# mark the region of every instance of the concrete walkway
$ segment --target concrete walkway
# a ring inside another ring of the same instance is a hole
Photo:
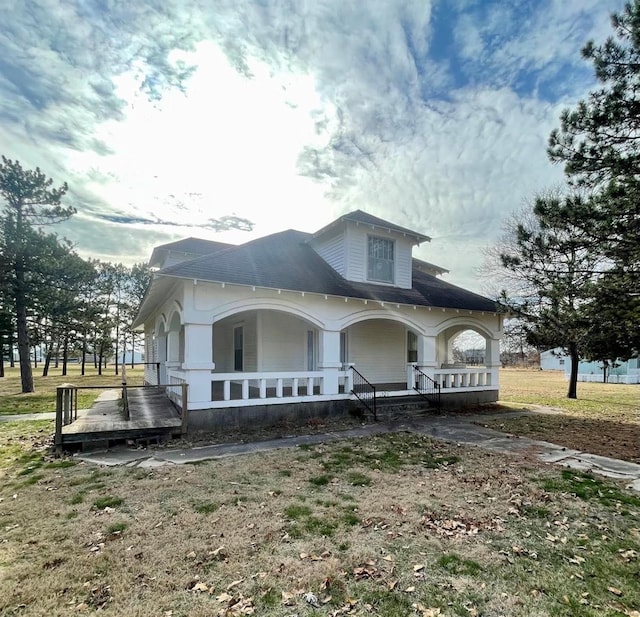
[[[436,439],[452,443],[476,446],[504,454],[514,454],[525,451],[531,452],[541,461],[584,471],[589,471],[612,478],[624,480],[626,487],[640,492],[640,465],[619,460],[576,451],[551,443],[519,437],[474,424],[496,417],[506,417],[502,414],[497,416],[446,416],[419,418],[412,418],[404,422],[367,425],[349,430],[291,437],[250,443],[230,444],[219,444],[181,449],[133,449],[122,446],[105,451],[98,451],[78,454],[74,457],[87,462],[108,466],[123,465],[148,468],[171,464],[177,465],[284,448],[333,442],[351,438],[406,431],[424,434]]]

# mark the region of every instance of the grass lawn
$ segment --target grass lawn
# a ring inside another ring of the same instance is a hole
[[[508,457],[480,450],[435,442],[424,436],[403,433],[238,457],[192,465],[155,468],[99,468],[69,459],[53,460],[29,443],[29,435],[47,425],[0,424],[1,448],[10,450],[0,470],[0,615],[62,615],[101,613],[110,615],[183,617],[249,615],[376,615],[391,617],[448,615],[467,616],[639,616],[640,497],[592,476],[543,465],[528,456]]]
[[[34,380],[35,392],[22,395],[19,368],[5,368],[5,377],[0,379],[0,415],[26,414],[55,411],[56,388],[63,383],[71,383],[78,386],[112,386],[117,387],[121,382],[121,375],[114,375],[114,366],[109,366],[103,370],[104,374],[100,377],[94,367],[87,367],[87,375],[81,376],[79,365],[70,365],[66,376],[61,376],[61,369],[50,369],[48,377],[41,377],[41,369],[34,369]],[[88,408],[99,394],[100,390],[80,390],[78,394],[78,403],[80,408]],[[144,370],[140,367],[135,369],[127,368],[127,380],[130,385],[138,385],[142,383]]]
[[[500,374],[500,397],[506,406],[510,402],[520,403],[519,409],[528,405],[539,405],[557,410],[559,413],[482,422],[488,426],[516,434],[549,441],[579,450],[640,463],[640,385],[629,385],[578,382],[578,400],[566,399],[567,381],[561,372],[547,371],[503,370]]]

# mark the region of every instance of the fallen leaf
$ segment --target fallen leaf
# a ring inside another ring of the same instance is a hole
[[[234,581],[227,586],[227,591],[238,585],[244,581],[244,578],[243,578],[235,581]]]
[[[611,586],[607,588],[608,591],[615,595],[619,597],[623,595],[623,591],[619,589]]]
[[[304,598],[306,602],[315,608],[319,608],[320,604],[317,597],[314,593],[309,592],[305,594]]]
[[[221,603],[226,603],[233,599],[233,596],[225,592],[222,593],[216,597],[216,600]]]

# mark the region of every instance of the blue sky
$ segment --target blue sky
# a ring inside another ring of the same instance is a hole
[[[562,170],[546,160],[546,141],[563,108],[573,105],[595,87],[591,67],[580,58],[580,49],[588,39],[603,41],[611,32],[609,14],[622,8],[622,1],[604,0],[357,0],[2,0],[0,10],[0,152],[30,167],[39,166],[59,183],[69,182],[68,200],[79,213],[60,229],[83,255],[128,262],[146,259],[154,245],[190,235],[237,243],[291,227],[312,232],[346,211],[360,208],[432,237],[415,254],[452,270],[447,280],[480,291],[481,285],[474,272],[481,260],[481,247],[496,241],[502,220],[536,193],[562,183]],[[253,222],[252,231],[220,231],[232,217]]]

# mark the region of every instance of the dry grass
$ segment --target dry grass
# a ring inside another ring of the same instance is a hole
[[[512,433],[553,442],[578,450],[640,463],[640,385],[578,383],[578,399],[572,400],[566,398],[567,383],[563,373],[551,371],[502,370],[500,374],[500,396],[502,401],[519,403],[547,407],[561,413],[488,421],[482,424]]]
[[[34,368],[34,393],[22,394],[19,368],[5,368],[5,377],[0,379],[0,415],[6,415],[47,412],[55,411],[55,402],[56,388],[64,383],[71,383],[77,386],[108,386],[117,387],[121,382],[121,375],[115,375],[114,366],[108,366],[103,372],[103,376],[97,375],[97,370],[92,367],[87,367],[86,375],[82,376],[78,365],[70,365],[66,376],[61,376],[61,369],[51,368],[47,377],[43,377]],[[93,391],[80,391],[78,400],[80,408],[90,407],[92,403],[99,394],[99,390]],[[132,385],[138,385],[142,383],[144,372],[142,368],[129,369],[127,371],[127,382]]]
[[[5,471],[0,494],[0,615],[64,615],[93,613],[134,616],[289,615],[379,615],[387,617],[442,615],[619,615],[640,609],[640,588],[637,584],[640,501],[612,484],[542,466],[527,457],[505,457],[475,449],[442,444],[422,436],[398,434],[207,462],[198,465],[149,469],[123,468],[102,469],[73,461],[51,461],[36,451],[21,458]]]

